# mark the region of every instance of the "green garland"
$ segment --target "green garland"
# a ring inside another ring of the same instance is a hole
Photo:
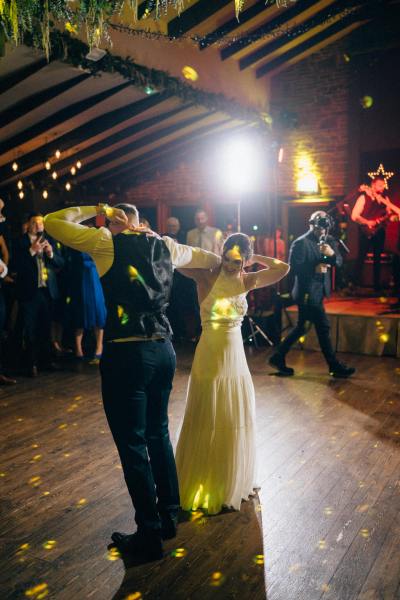
[[[108,25],[109,19],[114,15],[121,14],[124,8],[130,12],[133,22],[138,21],[138,14],[139,0],[76,0],[72,2],[68,0],[0,0],[0,28],[9,40],[13,40],[16,44],[20,43],[26,33],[32,33],[37,26],[42,32],[40,45],[48,57],[50,53],[50,38],[49,33],[52,26],[52,20],[63,23],[69,31],[77,31],[85,26],[88,43],[90,47],[97,46],[105,38],[109,43]],[[148,18],[152,15],[157,19],[166,14],[169,7],[173,7],[180,14],[185,8],[186,0],[147,0],[145,12]],[[234,0],[235,11],[238,18],[246,0]],[[267,0],[266,4],[271,2]]]
[[[197,89],[175,77],[171,76],[164,71],[150,68],[137,64],[129,57],[124,58],[107,52],[101,60],[94,62],[85,58],[89,51],[88,45],[67,33],[55,29],[50,32],[50,41],[52,49],[52,59],[57,59],[89,71],[94,75],[102,73],[117,73],[131,82],[133,86],[138,87],[148,92],[168,92],[172,95],[179,97],[184,103],[192,103],[203,106],[213,111],[221,111],[236,119],[258,125],[262,131],[267,131],[272,122],[271,117],[266,113],[261,113],[255,109],[245,107],[234,100],[228,98],[222,94],[218,94]],[[37,46],[37,32],[25,36],[24,42],[29,46]]]

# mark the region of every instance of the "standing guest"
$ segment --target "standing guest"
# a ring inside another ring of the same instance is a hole
[[[311,216],[309,222],[309,231],[298,238],[292,244],[289,255],[289,263],[295,278],[292,296],[298,307],[298,322],[294,328],[289,334],[278,346],[275,353],[269,358],[269,364],[277,369],[281,375],[290,376],[294,374],[294,370],[286,365],[285,357],[294,343],[306,333],[306,322],[314,324],[322,352],[327,363],[331,376],[339,378],[346,378],[354,374],[355,370],[338,361],[330,337],[330,326],[323,303],[323,298],[330,295],[330,282],[329,267],[334,266],[341,266],[343,262],[335,241],[328,233],[330,222],[329,216],[323,211],[316,211]]]
[[[177,514],[180,502],[175,462],[168,429],[168,404],[176,362],[175,355],[170,339],[171,330],[165,314],[171,287],[173,267],[211,268],[220,262],[219,257],[205,251],[178,244],[168,237],[161,238],[139,227],[139,213],[134,205],[120,204],[113,207],[104,205],[70,208],[47,215],[45,219],[46,230],[57,239],[75,250],[87,252],[95,262],[103,287],[107,310],[103,353],[100,365],[104,408],[120,457],[127,485],[135,510],[137,532],[131,535],[115,532],[111,537],[121,551],[144,554],[147,559],[158,559],[163,555],[162,538],[167,539],[176,536]],[[80,224],[97,214],[105,214],[109,221],[108,227],[91,228]]]
[[[4,374],[3,370],[2,359],[2,354],[3,338],[6,315],[6,306],[2,287],[4,278],[7,276],[8,270],[7,264],[4,260],[0,259],[0,385],[11,385],[16,384],[16,380],[8,377]],[[3,239],[1,235],[1,239]],[[1,245],[0,248],[1,251]]]
[[[84,331],[94,330],[96,345],[94,354],[94,358],[100,359],[102,354],[103,342],[103,332],[106,320],[106,310],[103,292],[95,264],[90,255],[86,253],[74,250],[70,250],[71,255],[70,260],[70,275],[69,279],[70,283],[68,296],[70,299],[68,306],[69,310],[69,317],[68,321],[71,327],[74,331],[75,355],[78,359],[83,358],[84,354],[82,344]]]
[[[27,374],[33,377],[37,376],[39,366],[45,369],[52,369],[56,367],[51,359],[51,325],[54,302],[58,296],[57,280],[55,270],[64,266],[64,261],[50,238],[46,237],[44,230],[43,216],[39,213],[32,213],[28,220],[28,231],[17,241],[13,261],[13,270],[16,274],[16,296],[18,303],[27,356]]]
[[[183,238],[181,230],[181,227],[179,219],[171,215],[166,221],[166,231],[165,235],[166,235],[179,242],[179,243],[183,243]]]
[[[174,269],[173,278],[173,282],[171,290],[169,304],[166,313],[172,329],[175,341],[186,339],[186,324],[188,321],[188,313],[192,306],[187,301],[188,293],[190,296],[192,289],[192,281],[180,273]],[[172,216],[166,220],[166,231],[165,235],[178,242],[181,242],[180,227],[180,220]]]
[[[195,222],[196,228],[192,229],[187,232],[187,244],[193,247],[198,247],[215,253],[220,255],[221,253],[223,241],[223,234],[219,229],[208,225],[208,215],[204,209],[198,209],[195,213]]]

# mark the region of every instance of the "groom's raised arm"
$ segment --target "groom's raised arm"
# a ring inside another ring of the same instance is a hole
[[[184,269],[212,269],[221,264],[221,257],[211,252],[202,249],[180,244],[168,236],[163,236],[162,239],[166,244],[170,252],[173,265],[177,268]]]

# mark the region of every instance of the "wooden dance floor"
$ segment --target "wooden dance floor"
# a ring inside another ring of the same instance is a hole
[[[249,349],[249,361],[256,388],[260,496],[242,504],[242,510],[208,518],[197,512],[180,525],[178,537],[165,544],[165,559],[150,564],[124,563],[115,551],[107,548],[113,530],[133,531],[132,510],[115,449],[101,407],[97,366],[66,366],[64,372],[40,376],[35,380],[21,379],[16,388],[0,388],[1,443],[1,599],[74,600],[148,599],[189,600],[227,599],[254,600],[394,600],[400,598],[400,450],[400,366],[395,358],[351,355],[342,357],[357,368],[356,376],[346,381],[330,379],[319,353],[292,351],[287,362],[297,370],[294,379],[271,376],[265,362],[265,351]],[[178,371],[171,401],[171,428],[174,439],[184,410],[184,397],[193,348],[178,348]]]

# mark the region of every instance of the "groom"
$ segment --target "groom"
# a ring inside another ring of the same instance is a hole
[[[162,238],[139,228],[139,216],[135,205],[121,204],[112,207],[101,204],[97,206],[68,208],[45,216],[45,227],[50,235],[67,246],[92,255],[102,282],[107,308],[107,319],[104,334],[104,348],[100,366],[103,402],[107,418],[121,461],[126,482],[135,510],[137,532],[130,535],[117,532],[112,534],[112,541],[123,551],[142,554],[149,560],[161,558],[163,554],[162,539],[170,539],[176,535],[179,494],[175,462],[168,429],[168,403],[176,364],[175,355],[170,339],[171,329],[165,315],[172,283],[173,267],[188,268],[211,268],[217,265],[220,259],[210,252],[178,244],[169,237]],[[96,229],[83,226],[79,223],[100,214],[105,215],[109,226]]]

